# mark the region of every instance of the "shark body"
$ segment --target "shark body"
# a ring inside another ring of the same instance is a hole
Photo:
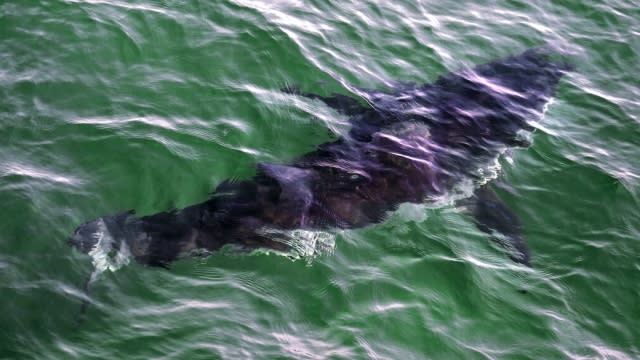
[[[561,78],[572,67],[566,63],[550,59],[551,50],[536,47],[519,54],[441,76],[435,82],[423,84],[399,83],[387,91],[359,89],[360,99],[338,94],[327,96],[304,92],[292,87],[282,90],[296,95],[319,100],[349,117],[351,131],[334,141],[328,142],[286,164],[258,163],[253,178],[222,182],[207,201],[181,209],[140,217],[129,211],[104,216],[79,226],[68,242],[88,254],[99,250],[104,256],[130,255],[140,263],[165,267],[185,254],[201,249],[211,252],[230,244],[246,249],[268,249],[287,252],[291,245],[280,234],[292,230],[328,231],[359,228],[383,221],[386,215],[404,203],[434,204],[464,184],[472,184],[475,191],[468,192],[464,201],[477,226],[506,248],[513,261],[529,266],[531,258],[518,217],[485,183],[489,169],[507,148],[528,146],[527,136],[534,128],[552,97]]]

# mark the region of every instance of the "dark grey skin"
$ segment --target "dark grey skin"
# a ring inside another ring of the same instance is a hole
[[[106,216],[79,226],[69,240],[70,244],[87,253],[95,247],[100,234],[108,233],[113,240],[112,251],[118,251],[124,240],[134,258],[140,263],[166,267],[173,261],[196,249],[215,251],[230,243],[248,250],[261,248],[287,252],[289,248],[285,241],[267,230],[329,230],[358,228],[383,221],[386,215],[403,203],[430,203],[452,192],[464,181],[475,182],[476,192],[464,201],[479,228],[508,250],[512,261],[530,266],[530,254],[518,217],[489,187],[480,185],[483,178],[478,171],[497,159],[506,148],[529,146],[523,135],[533,130],[531,122],[538,120],[561,78],[572,66],[550,59],[551,51],[545,48],[535,48],[520,54],[444,75],[431,84],[398,84],[387,92],[359,89],[360,99],[337,94],[326,96],[301,92],[293,87],[283,91],[321,101],[347,115],[352,126],[349,134],[327,143],[287,164],[258,163],[254,178],[236,181],[223,181],[209,200],[186,208],[140,217],[128,211]]]

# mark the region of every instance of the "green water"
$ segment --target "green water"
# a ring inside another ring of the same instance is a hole
[[[640,4],[632,1],[387,1],[113,0],[5,0],[0,7],[0,358],[13,359],[530,359],[631,359],[640,357],[640,213],[638,205],[640,177]],[[176,262],[169,271],[135,264],[102,276],[91,288],[91,303],[85,321],[78,322],[84,280],[91,269],[89,258],[70,250],[64,242],[79,223],[126,208],[149,214],[202,201],[222,179],[251,176],[256,161],[285,162],[329,139],[326,128],[341,128],[346,120],[320,103],[282,94],[277,89],[294,82],[308,91],[349,93],[344,84],[375,88],[394,80],[432,81],[442,73],[521,51],[546,42],[569,50],[577,70],[564,79],[531,148],[513,151],[503,162],[501,194],[521,217],[533,256],[533,270],[514,265],[465,216],[450,207],[437,209],[413,208],[391,215],[385,223],[338,235],[333,253],[295,261],[272,255],[243,256],[219,253],[205,259]]]

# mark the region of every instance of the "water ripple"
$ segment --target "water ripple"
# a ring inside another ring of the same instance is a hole
[[[636,282],[639,276],[640,112],[640,15],[637,4],[628,1],[542,2],[502,1],[362,1],[232,0],[219,2],[142,0],[66,0],[1,3],[0,82],[0,196],[6,212],[0,225],[2,297],[0,358],[314,358],[513,358],[630,359],[640,357]],[[204,200],[224,178],[251,176],[258,161],[285,162],[349,130],[346,118],[321,103],[278,91],[289,83],[311,92],[359,96],[362,87],[382,89],[400,81],[429,82],[448,71],[460,69],[545,43],[568,49],[577,68],[561,85],[529,148],[514,150],[502,167],[500,192],[521,219],[534,255],[534,269],[513,265],[461,211],[443,203],[444,209],[404,208],[381,224],[350,234],[339,233],[334,254],[299,262],[275,256],[217,254],[206,260],[183,260],[169,271],[134,265],[99,279],[86,295],[79,286],[90,271],[88,259],[71,254],[64,242],[79,221],[127,207],[155,213],[179,204]],[[86,322],[76,324],[81,301],[90,301]]]
[[[0,164],[0,177],[15,176],[20,176],[34,179],[60,183],[62,184],[78,186],[83,183],[82,179],[55,173],[44,169],[35,167],[28,165],[15,162],[7,162],[9,163]]]

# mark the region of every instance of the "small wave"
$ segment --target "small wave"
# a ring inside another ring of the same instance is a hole
[[[181,121],[175,121],[156,116],[135,116],[131,117],[91,117],[79,118],[70,120],[70,123],[77,124],[82,124],[95,125],[107,127],[120,127],[124,124],[133,123],[142,123],[151,126],[164,128],[170,130],[177,130],[176,122],[178,125]]]
[[[71,185],[79,185],[82,181],[73,177],[62,175],[39,168],[14,162],[10,162],[0,166],[0,177],[11,176],[22,176],[42,180],[52,181],[53,182]]]

